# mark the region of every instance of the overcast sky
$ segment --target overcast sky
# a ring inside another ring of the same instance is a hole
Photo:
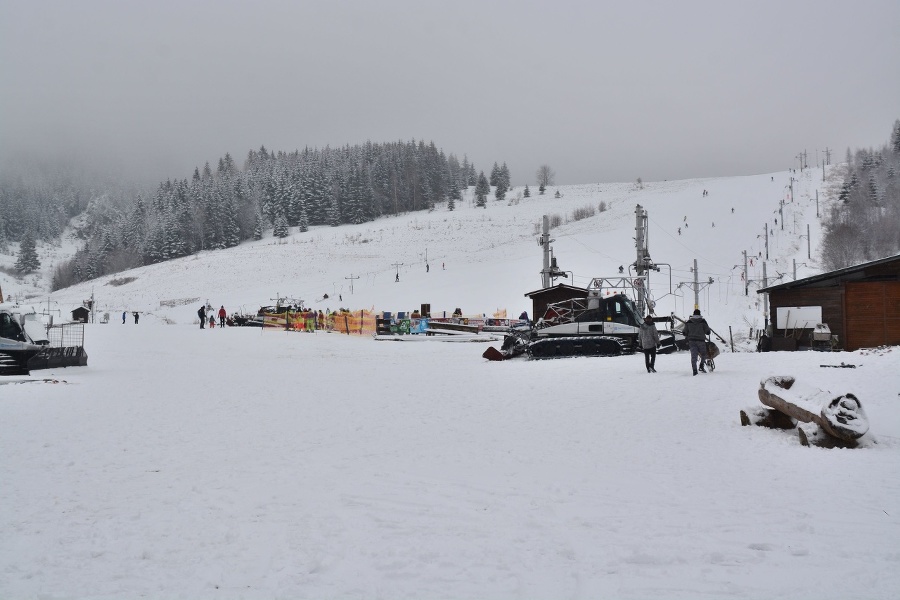
[[[560,184],[754,174],[786,169],[805,148],[812,164],[817,150],[830,147],[839,162],[847,150],[887,143],[894,120],[900,117],[900,3],[896,0],[732,1],[480,1],[374,0],[370,1],[0,0],[0,152],[53,157],[68,153],[100,163],[114,159],[148,180],[189,176],[194,167],[230,152],[241,164],[252,147],[280,150],[411,139],[432,140],[446,152],[468,157],[487,173],[494,161],[508,163],[514,184],[532,183],[539,165],[550,164]]]

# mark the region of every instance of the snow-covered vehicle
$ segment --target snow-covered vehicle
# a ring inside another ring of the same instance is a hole
[[[28,372],[28,361],[45,348],[48,341],[41,327],[35,327],[33,318],[26,318],[23,309],[16,304],[4,303],[0,305],[0,374],[22,374]],[[39,337],[36,341],[28,333],[33,333]]]
[[[667,323],[667,328],[659,331],[660,341],[658,353],[672,353],[684,344],[683,336],[673,330],[674,316],[653,317],[655,304],[649,293],[649,276],[652,271],[659,271],[659,265],[651,260],[648,247],[648,216],[646,210],[636,205],[636,259],[625,274],[623,265],[619,267],[619,275],[610,277],[593,277],[583,296],[548,305],[545,312],[530,329],[514,329],[506,336],[501,351],[491,347],[483,353],[483,357],[492,360],[502,360],[527,353],[531,358],[551,358],[571,356],[613,356],[635,352],[638,348],[639,333],[644,314],[649,314],[655,323]],[[549,289],[553,278],[567,276],[558,266],[552,252],[548,217],[543,217],[543,232],[538,242],[543,250],[543,268],[541,272],[543,289]]]
[[[30,370],[59,367],[76,366],[83,366],[87,364],[87,355],[83,347],[83,324],[79,323],[64,324],[48,327],[43,324],[41,317],[31,308],[12,303],[0,303],[0,375],[28,374]]]
[[[644,277],[594,277],[588,287],[586,296],[548,305],[546,312],[530,329],[515,330],[506,336],[501,351],[491,348],[484,353],[485,358],[500,360],[527,353],[531,358],[553,358],[571,356],[613,356],[635,352],[638,348],[638,334],[642,320],[635,301],[625,291],[640,295],[646,287]],[[674,352],[678,341],[675,333],[669,328],[660,331],[660,353]],[[671,317],[654,317],[655,322],[671,324]]]

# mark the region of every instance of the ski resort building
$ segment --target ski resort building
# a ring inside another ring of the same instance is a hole
[[[817,324],[825,324],[830,332],[834,346],[850,351],[862,348],[886,345],[900,345],[900,255],[889,257],[802,279],[760,289],[758,293],[768,293],[772,326],[771,350],[795,350],[799,348],[816,346],[816,328]]]

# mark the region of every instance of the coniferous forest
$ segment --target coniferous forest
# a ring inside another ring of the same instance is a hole
[[[894,124],[888,144],[879,149],[861,149],[852,154],[848,149],[846,158],[847,172],[839,192],[837,201],[826,215],[821,255],[822,268],[827,271],[834,270],[900,253],[900,118]]]
[[[313,226],[360,223],[395,214],[430,209],[442,201],[452,211],[467,187],[474,186],[478,206],[484,206],[492,185],[499,200],[509,187],[509,169],[494,164],[489,181],[465,156],[461,163],[453,154],[445,155],[434,143],[414,140],[287,152],[252,149],[240,165],[227,153],[215,165],[196,168],[190,178],[163,181],[152,191],[138,191],[113,177],[93,175],[74,168],[33,164],[0,173],[0,251],[7,252],[11,241],[21,244],[15,268],[22,275],[41,268],[34,241],[55,241],[72,222],[84,243],[72,259],[53,266],[53,290],[105,275],[208,250],[232,247],[248,239],[260,239],[268,229],[277,237],[287,237],[291,228],[302,232]],[[879,149],[847,150],[846,175],[835,200],[825,215],[820,259],[824,270],[832,270],[900,253],[900,120],[895,121],[888,143]]]
[[[47,240],[57,238],[71,218],[84,213],[80,232],[85,244],[70,261],[54,266],[53,290],[107,274],[188,255],[199,251],[228,248],[250,239],[260,239],[267,228],[284,238],[292,227],[305,232],[310,226],[361,223],[386,215],[432,209],[437,203],[449,201],[449,207],[462,198],[461,191],[476,181],[475,165],[439,150],[433,142],[409,141],[296,151],[288,153],[268,151],[265,147],[250,151],[241,166],[227,153],[213,167],[196,168],[190,178],[161,182],[153,193],[136,194],[128,199],[67,180],[69,185],[30,185],[3,180],[0,184],[0,244],[32,238]]]

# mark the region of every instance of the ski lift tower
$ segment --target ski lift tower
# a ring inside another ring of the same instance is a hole
[[[543,215],[542,222],[542,234],[538,241],[543,250],[543,269],[541,270],[542,284],[544,289],[551,287],[552,281],[559,277],[567,277],[566,273],[558,268],[556,259],[552,254],[552,248],[550,244],[556,240],[550,239],[549,228],[549,219],[547,215]]]
[[[637,277],[633,282],[637,292],[637,307],[639,315],[646,315],[648,308],[652,314],[654,307],[649,297],[649,274],[650,270],[657,271],[661,270],[651,259],[648,247],[648,213],[639,203],[635,208],[636,220],[636,233],[635,237],[637,257],[633,266]]]

